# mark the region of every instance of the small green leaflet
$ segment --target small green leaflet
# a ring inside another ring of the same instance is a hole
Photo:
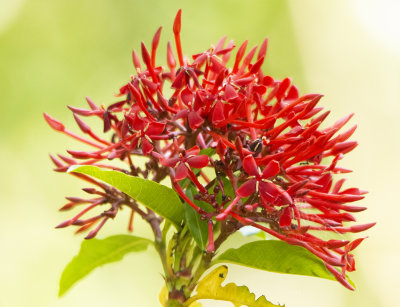
[[[59,297],[63,295],[77,282],[86,276],[93,270],[105,264],[120,261],[127,254],[133,252],[137,252],[146,250],[149,244],[153,242],[147,239],[129,235],[115,235],[102,240],[98,239],[92,239],[83,241],[79,252],[65,268],[60,279]]]
[[[313,276],[332,280],[336,280],[334,276],[327,270],[323,262],[306,249],[298,246],[291,245],[281,241],[275,240],[261,240],[245,244],[236,249],[231,248],[227,250],[212,262],[215,263],[232,263],[267,271],[280,273]]]
[[[182,203],[175,191],[170,188],[153,181],[127,175],[123,173],[115,171],[106,171],[94,166],[80,166],[76,167],[71,167],[69,171],[88,175],[98,179],[118,189],[170,221],[174,224],[177,229],[180,229],[180,225],[184,218],[184,208]]]
[[[192,304],[196,301],[202,299],[208,299],[228,301],[232,303],[236,307],[244,306],[259,307],[277,307],[281,305],[276,305],[268,301],[264,296],[260,296],[257,300],[255,294],[250,292],[246,286],[238,286],[233,283],[229,283],[224,286],[221,286],[222,282],[227,278],[228,269],[226,266],[220,266],[206,276],[198,283],[197,289],[197,294],[191,297],[184,303],[184,307],[194,306]]]
[[[205,250],[207,244],[208,238],[208,226],[207,221],[201,219],[199,214],[189,205],[185,202],[185,220],[190,232],[199,248],[202,250]],[[186,195],[192,200],[193,200],[195,204],[205,209],[200,202],[193,199],[193,193],[197,193],[196,192],[195,188],[188,188],[186,191]]]
[[[199,155],[206,155],[210,157],[214,155],[215,153],[215,149],[211,148],[204,148],[206,149],[201,149],[199,153]]]

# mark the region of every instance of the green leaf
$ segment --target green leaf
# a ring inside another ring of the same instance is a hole
[[[311,276],[318,277],[332,280],[336,280],[334,276],[327,270],[323,262],[305,248],[288,244],[286,242],[274,240],[262,240],[248,243],[243,245],[237,249],[232,248],[227,250],[214,260],[214,263],[232,263],[272,272]]]
[[[199,248],[202,250],[205,250],[207,244],[208,238],[208,226],[207,221],[201,219],[199,214],[189,205],[185,202],[185,220],[190,232]],[[193,187],[186,190],[186,194],[190,199],[194,201],[195,204],[201,207],[198,201],[193,199],[193,190],[196,191]]]
[[[184,217],[184,208],[181,201],[175,191],[170,188],[153,181],[127,175],[123,173],[115,171],[106,171],[94,166],[81,166],[72,168],[68,171],[89,175],[105,182],[118,189],[170,221],[179,229]]]
[[[221,286],[222,282],[227,278],[228,268],[225,266],[220,266],[206,276],[198,283],[197,290],[197,294],[188,299],[184,304],[184,306],[192,306],[191,304],[195,301],[201,299],[208,299],[228,301],[232,303],[235,307],[239,307],[244,305],[254,307],[276,307],[280,305],[275,305],[270,302],[263,296],[260,297],[256,300],[255,294],[250,292],[246,286],[238,286],[233,283],[229,283],[225,286]]]
[[[146,250],[151,241],[147,239],[129,235],[117,235],[102,239],[93,239],[83,241],[79,252],[65,268],[60,279],[59,297],[67,292],[74,284],[83,278],[96,268],[108,263],[120,261],[126,254],[133,252],[137,252]]]
[[[199,155],[206,155],[210,157],[212,156],[216,153],[215,149],[211,148],[204,148],[206,149],[201,149],[199,153]]]

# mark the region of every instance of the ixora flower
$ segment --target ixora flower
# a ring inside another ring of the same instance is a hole
[[[345,274],[356,269],[352,252],[365,237],[349,241],[342,234],[362,232],[372,227],[375,223],[356,225],[354,214],[367,208],[353,204],[363,199],[366,192],[357,188],[343,188],[344,180],[333,177],[351,171],[338,166],[338,162],[357,146],[357,142],[349,140],[357,126],[341,132],[353,115],[348,115],[328,128],[322,124],[330,113],[319,106],[322,94],[301,95],[291,79],[277,80],[261,71],[267,50],[267,39],[246,53],[247,40],[237,50],[232,40],[225,44],[225,37],[205,52],[184,58],[180,37],[182,11],[178,11],[173,28],[177,57],[176,61],[170,42],[167,46],[167,67],[157,65],[155,60],[162,28],[155,33],[150,53],[143,42],[141,46],[142,61],[137,53],[133,50],[133,63],[137,74],[120,88],[117,95],[121,99],[107,107],[97,105],[87,97],[89,109],[69,107],[79,127],[86,137],[80,136],[65,128],[62,123],[45,113],[44,117],[52,128],[89,146],[92,150],[68,150],[69,156],[50,156],[58,172],[65,172],[72,166],[87,165],[110,169],[122,175],[126,174],[158,183],[168,178],[181,201],[194,209],[199,228],[194,230],[186,216],[178,223],[181,228],[187,224],[196,244],[201,233],[206,233],[206,245],[200,247],[205,251],[203,272],[209,265],[216,251],[228,236],[247,224],[289,244],[303,247],[320,259],[337,280],[349,289],[353,289]],[[69,210],[78,206],[87,205],[81,212],[56,227],[79,226],[77,233],[92,229],[86,238],[93,238],[110,218],[114,218],[123,206],[132,211],[129,226],[131,231],[134,214],[138,214],[151,225],[158,243],[165,239],[160,228],[163,219],[172,219],[162,204],[143,206],[147,201],[133,197],[123,189],[106,184],[107,180],[88,174],[71,172],[75,176],[97,186],[83,190],[94,197],[89,199],[68,197],[69,202],[60,210]],[[195,260],[179,260],[181,266],[164,268],[169,292],[169,299],[186,302],[201,276],[192,277]],[[104,132],[109,137],[97,135],[80,117],[96,117],[101,120]],[[89,211],[106,205],[110,206],[91,217],[82,219]],[[147,162],[137,163],[134,156],[143,156]],[[180,281],[180,289],[174,281],[187,276],[187,283]],[[234,53],[233,68],[228,67],[227,62]],[[176,245],[171,253],[178,257]]]

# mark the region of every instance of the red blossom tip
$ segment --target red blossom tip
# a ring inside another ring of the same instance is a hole
[[[255,74],[260,70],[262,65],[264,61],[264,57],[262,57],[254,64],[253,65],[250,71],[250,74]]]
[[[88,97],[86,97],[86,100],[88,104],[92,110],[99,110],[98,106]]]
[[[347,153],[351,151],[356,147],[358,146],[358,142],[356,141],[345,141],[347,142],[342,142],[334,145],[334,146],[331,151],[331,155],[336,155],[341,153],[343,154]]]
[[[159,43],[162,29],[162,27],[159,27],[154,36],[152,42],[152,49],[151,62],[153,67],[155,67],[156,53],[157,48]]]
[[[333,249],[340,248],[348,244],[350,242],[346,240],[330,240],[328,241],[327,242],[327,248],[329,249]]]
[[[83,191],[89,194],[94,194],[96,193],[96,189],[94,188],[82,188]]]
[[[75,203],[69,202],[71,203],[68,203],[60,208],[59,211],[67,211],[73,208],[74,206],[75,208],[76,203]]]
[[[176,62],[175,58],[173,54],[172,48],[170,42],[168,42],[167,47],[167,64],[168,66],[171,70],[176,67]]]
[[[65,221],[61,223],[54,228],[58,228],[56,229],[60,228],[64,228],[68,226],[72,225],[73,221],[72,220],[69,220]]]
[[[349,227],[350,231],[351,232],[355,233],[365,231],[371,228],[376,225],[376,222],[372,223],[364,224],[361,225],[357,225]]]
[[[141,48],[142,58],[147,67],[151,66],[151,59],[148,51],[144,43],[145,42],[141,42]]]
[[[87,133],[91,132],[91,128],[84,122],[74,113],[73,115],[75,120],[77,123],[79,127],[82,131],[82,132]]]
[[[48,155],[50,156],[50,158],[56,167],[64,167],[64,164],[54,156],[52,154]]]
[[[46,113],[43,113],[44,117],[46,121],[50,126],[52,128],[57,131],[62,132],[65,130],[65,126],[58,120],[52,117]]]
[[[268,38],[265,38],[263,42],[260,47],[257,58],[258,60],[266,56],[268,43]]]
[[[176,15],[173,26],[173,31],[175,35],[179,35],[181,30],[181,15],[182,11],[183,10],[179,9]]]
[[[248,42],[248,40],[245,40],[239,48],[237,52],[233,69],[234,74],[238,69],[240,62],[242,59],[246,50]]]
[[[95,114],[100,114],[97,112],[92,110],[82,109],[84,108],[79,108],[71,106],[68,105],[67,107],[75,114],[77,114],[83,116],[89,116]]]
[[[137,71],[141,71],[141,65],[139,57],[135,50],[133,50],[132,53],[132,59],[134,66]]]

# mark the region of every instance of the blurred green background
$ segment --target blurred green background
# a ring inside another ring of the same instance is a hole
[[[349,176],[349,186],[358,186],[371,192],[360,204],[370,208],[357,216],[360,223],[376,221],[378,225],[368,232],[369,238],[357,250],[357,271],[351,275],[358,287],[355,292],[348,291],[338,283],[314,278],[290,276],[263,272],[231,265],[228,280],[247,285],[258,295],[265,294],[268,299],[292,306],[394,306],[398,298],[398,284],[400,252],[398,218],[400,211],[397,194],[399,189],[398,164],[400,121],[400,103],[398,94],[400,81],[400,6],[397,1],[349,1],[215,0],[157,1],[121,0],[117,1],[71,0],[0,0],[0,101],[1,105],[0,138],[1,177],[0,192],[0,306],[57,306],[158,306],[158,293],[162,286],[161,269],[154,251],[129,256],[120,263],[109,265],[92,273],[62,298],[57,298],[58,280],[65,265],[78,251],[83,236],[73,236],[71,229],[55,230],[54,226],[71,216],[70,212],[60,214],[57,210],[65,201],[63,196],[77,196],[83,186],[71,176],[52,173],[48,153],[63,153],[67,148],[80,149],[77,144],[50,130],[43,120],[42,112],[46,111],[77,131],[66,105],[83,106],[86,94],[99,103],[115,102],[113,95],[134,71],[130,54],[133,48],[139,49],[141,39],[149,44],[158,26],[164,26],[157,62],[165,64],[165,48],[167,40],[172,40],[172,21],[178,9],[183,8],[182,31],[183,48],[186,55],[203,51],[225,34],[239,45],[246,37],[251,45],[260,44],[266,35],[270,40],[265,70],[275,78],[292,77],[302,93],[317,92],[326,95],[320,104],[331,111],[331,122],[351,112],[357,113],[352,122],[360,125],[354,137],[361,145],[342,161],[342,166],[354,169],[354,173]],[[126,232],[127,214],[123,212],[114,221],[107,224],[99,237]],[[135,235],[151,237],[148,227],[136,220]],[[222,302],[205,302],[203,306],[232,306]]]

